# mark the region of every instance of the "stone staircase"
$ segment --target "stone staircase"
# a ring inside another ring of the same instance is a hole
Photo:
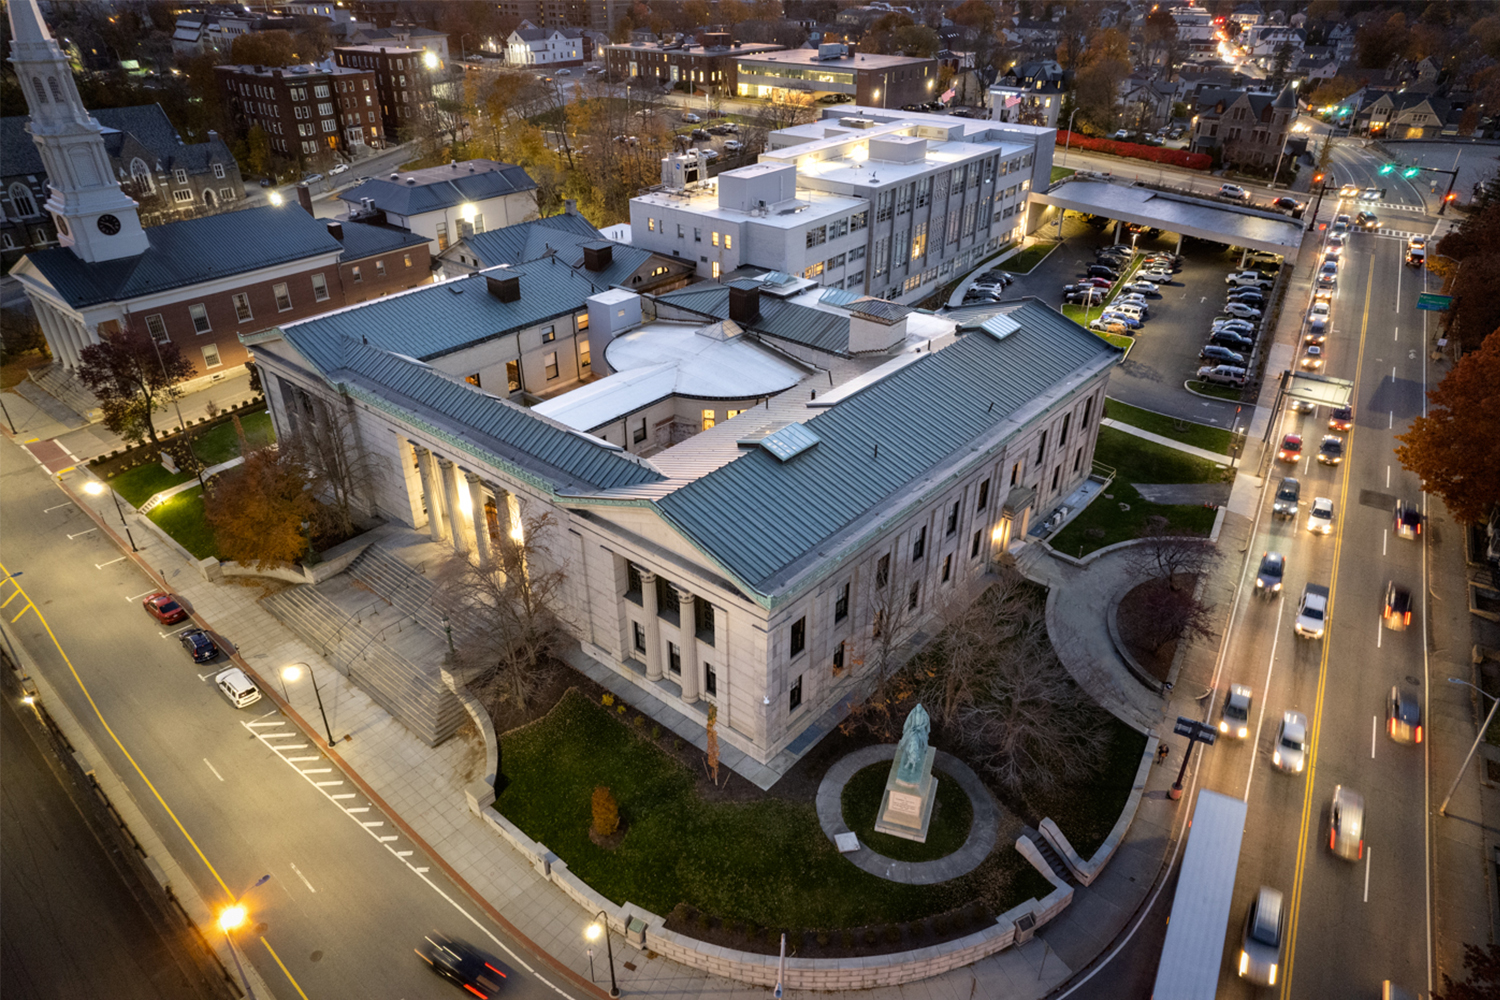
[[[1055,584],[1063,568],[1045,545],[1033,542],[1020,546],[1014,557],[1016,570],[1029,580],[1050,587]]]
[[[28,374],[30,381],[54,399],[61,403],[86,422],[91,422],[99,418],[99,404],[96,398],[71,370],[55,362],[31,369]]]
[[[1040,854],[1059,879],[1072,886],[1080,885],[1071,870],[1052,846],[1038,831],[1028,826],[1023,829],[1023,835],[1032,842]]]
[[[373,699],[431,747],[443,742],[468,718],[456,695],[443,682],[441,671],[446,650],[440,621],[430,606],[431,582],[373,544],[346,572],[320,584],[298,586],[263,598],[261,604],[277,619],[304,638]]]

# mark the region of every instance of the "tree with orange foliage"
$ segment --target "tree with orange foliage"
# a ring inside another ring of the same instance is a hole
[[[1397,456],[1404,467],[1421,477],[1423,488],[1440,496],[1452,516],[1460,522],[1480,522],[1500,500],[1500,397],[1493,388],[1500,383],[1500,329],[1488,335],[1479,350],[1465,355],[1429,395],[1429,414],[1415,418],[1408,433],[1398,436]]]
[[[247,455],[243,466],[215,478],[204,494],[205,519],[214,531],[220,557],[263,568],[294,562],[307,553],[308,543],[305,527],[317,511],[308,469],[290,449],[262,448]]]
[[[593,833],[602,838],[612,836],[618,829],[620,820],[617,802],[607,786],[596,786],[592,794],[591,805]]]
[[[716,706],[710,705],[707,718],[706,729],[706,749],[707,765],[713,785],[717,786],[718,782],[719,762],[719,746],[716,729],[717,711]]]

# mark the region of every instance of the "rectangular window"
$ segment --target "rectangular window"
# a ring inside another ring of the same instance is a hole
[[[945,531],[945,535],[952,535],[956,532],[959,510],[959,502],[955,501],[952,506],[948,515]]]
[[[979,553],[981,542],[982,529],[974,531],[971,544],[971,558],[977,557]]]
[[[411,268],[413,265],[412,256],[408,253],[404,255],[404,266],[407,268]]]
[[[989,495],[990,480],[986,479],[980,485],[976,507],[977,511],[986,509]]]
[[[694,238],[695,242],[702,242],[702,231],[701,227],[694,227]]]
[[[694,627],[697,638],[713,646],[715,635],[715,615],[713,605],[706,600],[694,597]]]
[[[145,321],[148,332],[155,341],[162,342],[170,340],[162,316],[158,314],[151,314],[146,316]]]
[[[575,315],[575,327],[576,331],[581,332],[588,329],[589,325],[589,314],[585,311]]]
[[[1040,436],[1037,461],[1040,465],[1044,459],[1047,435],[1047,431],[1043,430]]]
[[[378,259],[375,263],[377,277],[382,279],[386,277],[386,270],[384,262]]]
[[[194,199],[193,192],[189,189],[178,189],[173,192],[173,201],[179,203],[191,203]]]
[[[876,579],[876,588],[884,588],[889,581],[890,555],[887,554],[880,557],[877,564]]]
[[[315,301],[321,302],[328,300],[329,294],[324,274],[320,273],[316,273],[311,276],[312,285],[314,292]]]
[[[732,233],[726,232],[724,236],[724,245],[725,249],[732,249]]]
[[[810,248],[818,246],[824,243],[826,239],[826,226],[817,226],[809,229],[805,235],[806,247]]]
[[[716,420],[716,411],[712,409],[703,409],[701,412],[701,426],[703,430],[708,430],[715,426]]]
[[[1083,451],[1083,447],[1079,447],[1076,452],[1075,457],[1075,461],[1073,464],[1073,470],[1075,473],[1079,471],[1081,464],[1081,460]]]
[[[920,529],[912,548],[912,560],[915,561],[922,559],[925,552],[926,526],[924,525]]]
[[[1071,414],[1065,414],[1062,424],[1058,443],[1060,448],[1066,446]]]
[[[578,343],[579,369],[584,371],[591,370],[591,356],[590,343],[588,339],[580,339]]]
[[[848,256],[849,261],[854,261],[864,259],[866,255],[866,247],[861,246],[853,248],[849,251]]]
[[[213,163],[213,169],[214,175],[216,179],[224,179],[225,175],[225,171],[223,165],[218,163]]]
[[[465,376],[465,382],[476,387],[481,387],[480,373],[474,373],[469,375]]]
[[[174,178],[177,184],[188,184],[188,175],[185,169],[178,168],[174,170]]]
[[[868,211],[861,211],[851,215],[849,219],[849,230],[852,232],[864,229],[868,223]]]
[[[213,368],[221,365],[221,361],[218,349],[215,344],[205,344],[202,348],[205,368]]]
[[[719,279],[721,272],[721,265],[719,261],[713,261],[711,264],[711,276],[715,279]]]
[[[680,240],[685,238],[685,225],[679,222],[677,225],[677,236]]]
[[[920,593],[920,581],[913,581],[909,589],[908,598],[908,609],[913,610],[917,609],[919,603]]]
[[[953,558],[951,553],[944,557],[941,575],[941,580],[945,583],[949,581],[951,576],[952,558]]]
[[[189,311],[196,334],[204,334],[212,331],[205,305],[201,303],[189,305]]]
[[[714,230],[711,234],[711,242],[713,246],[718,247],[720,244],[720,233]]]
[[[287,283],[278,283],[273,286],[273,293],[278,311],[281,312],[292,310],[292,306]]]
[[[1089,397],[1086,401],[1083,415],[1081,423],[1083,427],[1088,428],[1090,421],[1093,401],[1093,397]]]
[[[850,590],[850,583],[846,582],[842,587],[839,596],[836,600],[835,607],[835,622],[841,621],[847,617],[848,613]]]
[[[711,664],[705,661],[704,666],[704,693],[710,696],[717,696],[716,674]]]
[[[806,618],[802,617],[792,624],[790,635],[790,656],[794,657],[805,651],[806,635]]]
[[[448,248],[448,234],[446,222],[440,222],[436,224],[436,238],[438,242],[438,246],[440,253]]]
[[[541,330],[541,343],[550,343],[555,341],[555,326],[550,326]]]
[[[799,708],[802,702],[802,676],[798,675],[791,686],[789,694],[789,711],[794,711]]]
[[[238,320],[240,322],[250,321],[253,317],[247,293],[236,293],[233,297],[233,302]]]
[[[845,666],[846,642],[840,640],[834,652],[832,664],[834,674],[841,673]]]
[[[362,278],[361,267],[357,265],[352,266],[351,274],[353,283],[362,283]]]
[[[643,654],[647,652],[645,631],[641,623],[633,623],[634,647],[636,651]]]
[[[544,369],[547,380],[552,380],[559,377],[558,355],[556,351],[544,354]]]
[[[647,437],[647,421],[645,417],[642,417],[633,432],[633,443],[639,444],[645,441]]]
[[[1021,468],[1021,462],[1017,462],[1013,464],[1010,477],[1010,486],[1015,487],[1018,481]]]
[[[674,643],[669,642],[668,645],[669,658],[668,667],[669,672],[680,676],[682,672],[681,655],[680,648]]]
[[[911,250],[911,258],[916,259],[925,256],[927,245],[927,223],[925,221],[917,224],[913,234]]]

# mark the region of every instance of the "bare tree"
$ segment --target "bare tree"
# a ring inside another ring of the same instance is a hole
[[[454,627],[452,663],[463,672],[472,689],[493,711],[502,704],[524,713],[531,698],[544,686],[568,638],[564,589],[567,578],[551,557],[550,536],[556,525],[550,512],[524,513],[512,530],[498,532],[488,564],[483,567],[463,555],[453,557],[439,570],[436,603]]]
[[[849,716],[842,728],[847,732],[865,728],[882,738],[890,738],[901,731],[898,720],[904,717],[904,707],[916,690],[913,678],[896,673],[892,668],[917,636],[921,621],[910,591],[889,578],[878,582],[870,606],[870,623],[867,632],[855,635],[850,652],[850,665],[857,670],[862,667],[874,667],[873,686],[867,698],[851,707]]]
[[[1213,634],[1212,626],[1215,618],[1212,606],[1199,597],[1197,589],[1184,586],[1175,588],[1163,578],[1156,578],[1132,590],[1129,601],[1121,604],[1118,613],[1118,622],[1122,638],[1130,645],[1137,645],[1159,653],[1172,641],[1181,638],[1210,638]]]
[[[314,494],[322,501],[318,510],[318,518],[324,521],[319,527],[331,533],[346,537],[353,534],[355,513],[370,495],[373,487],[372,465],[358,435],[350,397],[342,393],[334,403],[305,396],[306,404],[298,413],[298,428],[281,443],[281,448],[299,456],[311,475]]]
[[[1208,539],[1169,527],[1164,517],[1151,517],[1140,533],[1143,543],[1132,550],[1132,569],[1139,578],[1160,578],[1166,581],[1174,591],[1189,585],[1190,579],[1210,570],[1218,558],[1217,550]]]

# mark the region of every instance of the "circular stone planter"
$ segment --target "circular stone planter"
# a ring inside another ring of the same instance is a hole
[[[975,773],[965,763],[942,751],[936,751],[933,770],[941,770],[959,784],[970,800],[973,816],[968,838],[959,849],[941,859],[925,862],[902,862],[873,852],[863,843],[857,851],[842,855],[849,861],[868,873],[899,883],[917,885],[933,885],[959,877],[975,869],[992,851],[997,840],[1000,810],[998,805]],[[882,744],[861,749],[846,756],[830,767],[821,782],[816,797],[816,808],[821,828],[832,842],[838,834],[850,832],[842,817],[842,795],[844,787],[852,776],[869,765],[894,760],[898,744]]]

